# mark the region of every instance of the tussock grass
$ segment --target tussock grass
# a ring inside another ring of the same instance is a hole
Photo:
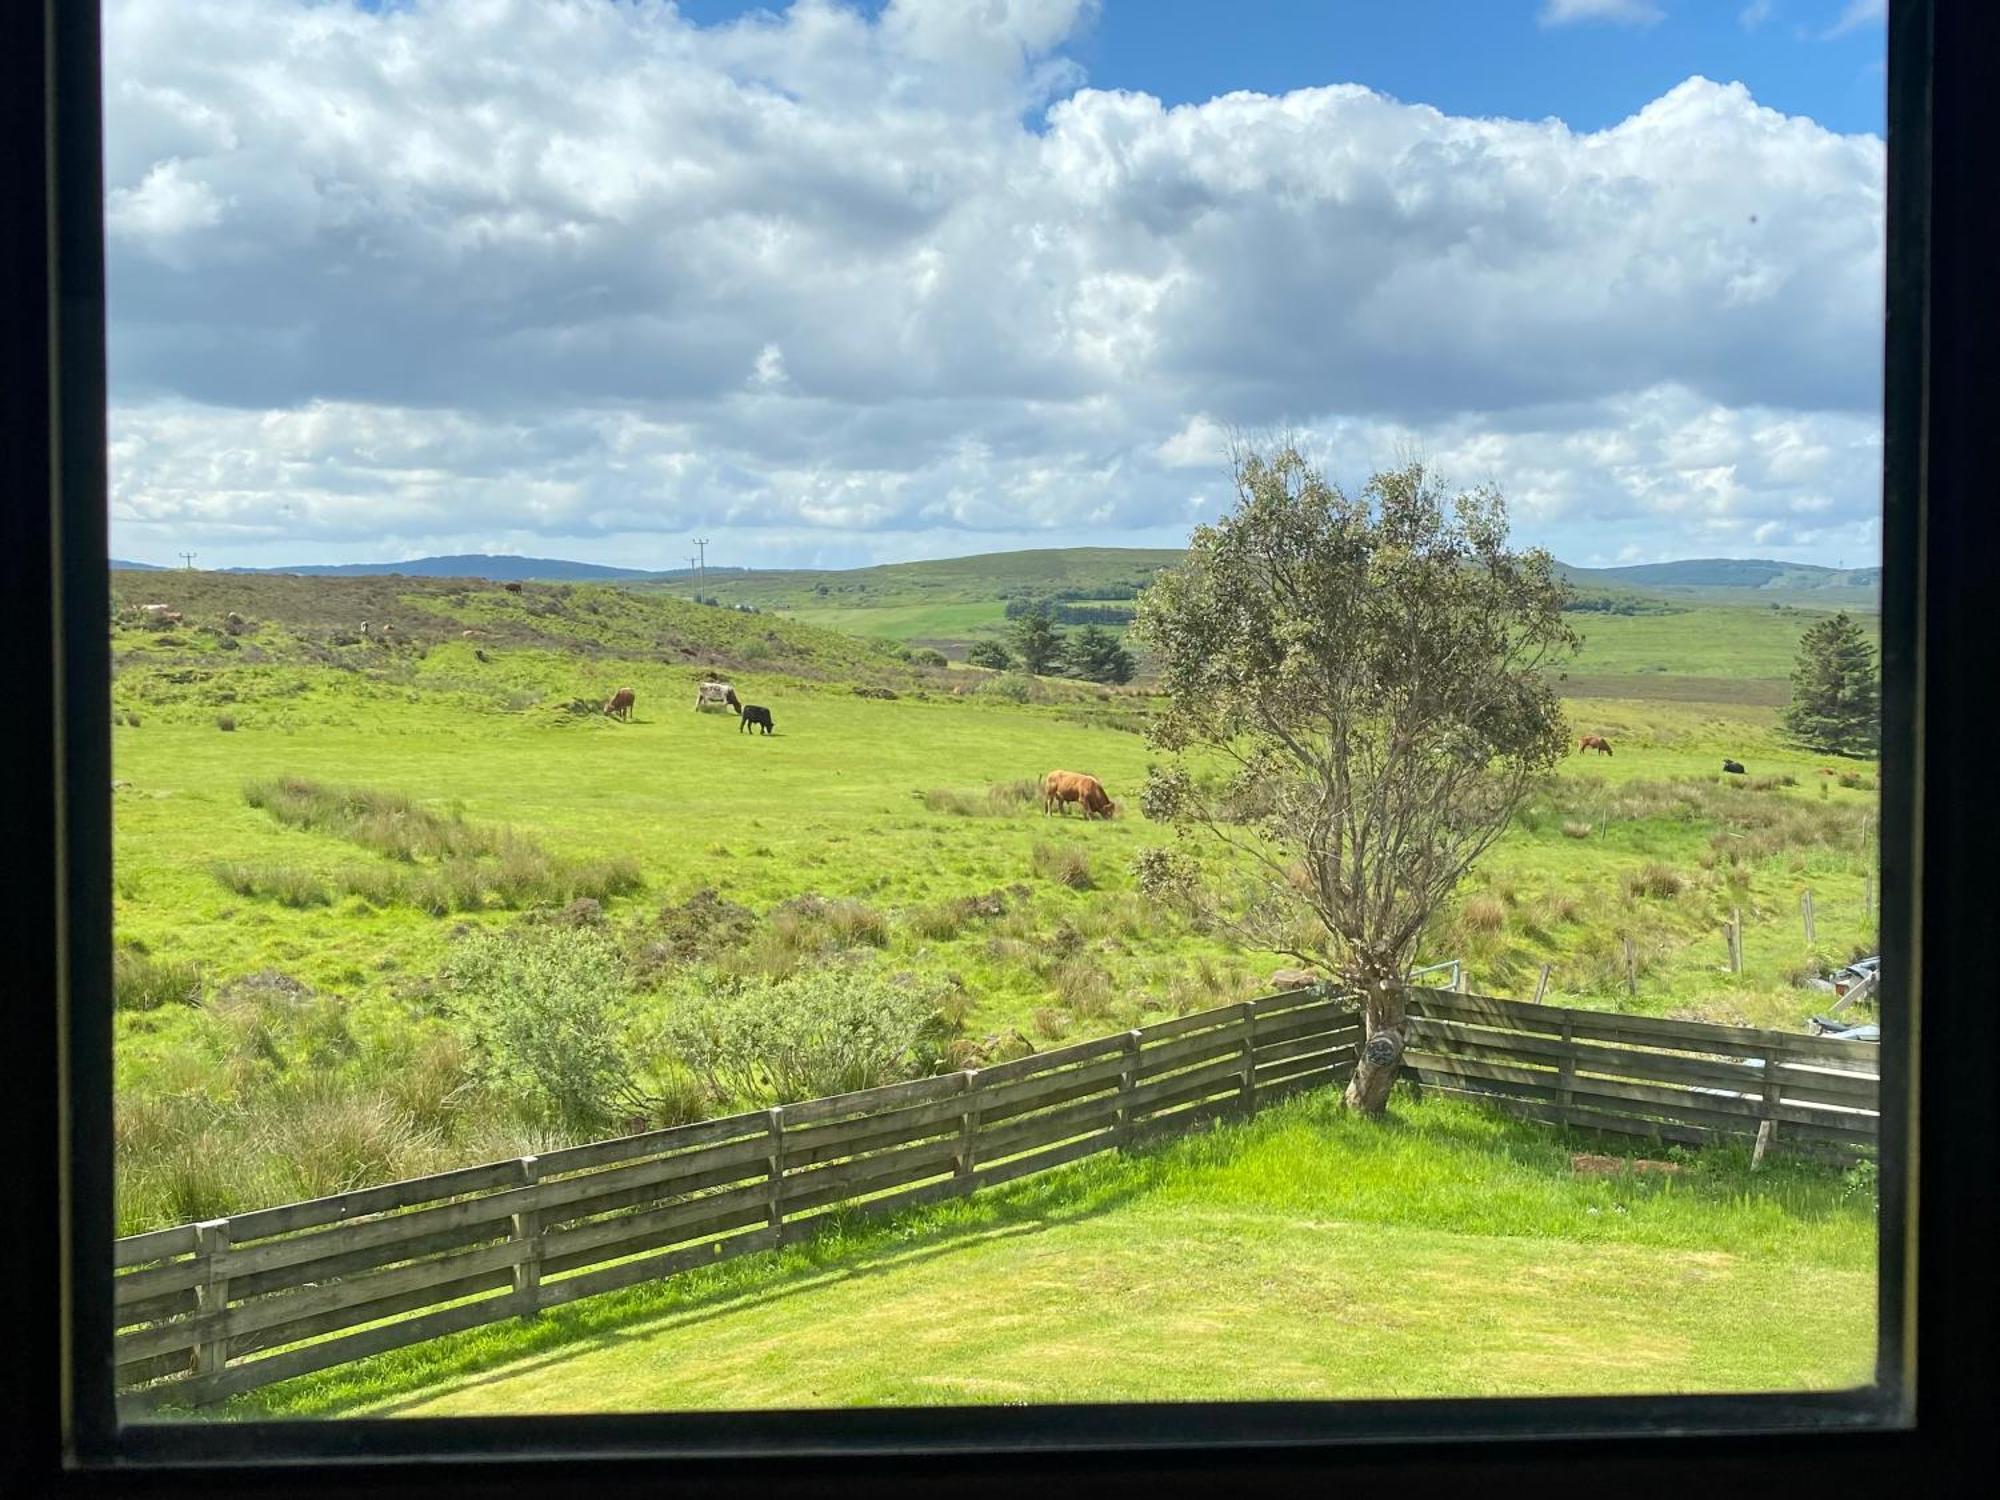
[[[203,986],[200,966],[190,961],[153,958],[131,946],[120,946],[114,953],[113,974],[113,1006],[120,1011],[151,1011],[167,1005],[192,1005],[200,1000]]]
[[[1042,878],[1075,890],[1089,890],[1095,887],[1088,854],[1079,847],[1054,845],[1038,841],[1032,850],[1031,865],[1034,873]]]
[[[1649,863],[1641,869],[1626,875],[1621,883],[1623,889],[1628,896],[1669,900],[1679,897],[1690,888],[1691,881],[1684,872],[1662,863]]]

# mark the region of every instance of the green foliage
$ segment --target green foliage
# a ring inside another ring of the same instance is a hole
[[[759,1107],[860,1090],[929,1074],[941,1068],[948,1027],[939,1013],[945,987],[904,975],[888,976],[864,967],[841,964],[778,979],[730,979],[705,971],[681,977],[659,1037],[668,1053],[705,1083],[717,1107]]]
[[[625,986],[623,957],[609,937],[589,927],[550,927],[506,933],[479,931],[466,935],[439,974],[442,991],[465,1018],[483,1050],[484,1076],[491,1087],[522,1099],[536,1115],[577,1132],[603,1127],[632,1096],[630,1067],[620,1041]]]
[[[1168,706],[1153,719],[1153,740],[1178,758],[1157,772],[1142,801],[1147,813],[1204,829],[1262,871],[1250,914],[1263,944],[1287,952],[1301,902],[1335,941],[1348,983],[1371,994],[1409,968],[1421,933],[1466,871],[1506,827],[1521,798],[1564,757],[1568,730],[1547,674],[1577,643],[1562,614],[1567,592],[1546,552],[1509,550],[1505,504],[1491,491],[1448,496],[1420,465],[1376,475],[1357,499],[1343,495],[1291,448],[1238,463],[1238,505],[1220,524],[1196,528],[1185,567],[1164,573],[1141,598],[1138,632],[1155,654]],[[1214,791],[1189,769],[1190,756],[1224,764],[1233,772]],[[1244,807],[1260,813],[1244,828]]]
[[[912,665],[933,668],[943,668],[948,666],[948,659],[942,652],[930,647],[916,647],[911,650],[908,659]]]
[[[1016,621],[1011,634],[1012,645],[1026,672],[1043,676],[1055,669],[1064,659],[1066,647],[1065,636],[1046,615],[1032,613],[1023,616]]]
[[[1845,755],[1871,755],[1880,740],[1879,682],[1874,650],[1855,622],[1843,611],[1810,627],[1802,638],[1792,678],[1794,695],[1781,720],[1791,738],[1810,749]]]
[[[975,643],[968,649],[966,659],[970,664],[1004,672],[1013,665],[1013,657],[1006,646],[998,640],[982,640]]]
[[[1099,683],[1122,684],[1130,681],[1137,669],[1132,655],[1117,638],[1096,625],[1088,625],[1068,639],[1066,655],[1070,668],[1075,675]]]

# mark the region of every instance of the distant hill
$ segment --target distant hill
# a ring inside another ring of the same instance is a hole
[[[163,571],[161,565],[111,558],[108,566],[115,571]]]
[[[258,568],[234,568],[219,570],[231,573],[259,573],[307,576],[391,576],[438,578],[474,578],[495,581],[626,581],[671,576],[636,570],[557,559],[491,554],[463,554],[425,557],[391,562],[339,564],[308,564]]]
[[[1621,588],[1722,602],[1753,592],[1764,598],[1780,594],[1791,602],[1867,608],[1878,608],[1881,582],[1880,567],[1844,569],[1763,559],[1712,558],[1591,569],[1559,564],[1564,575],[1579,586]]]

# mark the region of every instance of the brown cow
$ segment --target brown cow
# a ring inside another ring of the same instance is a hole
[[[1043,779],[1044,816],[1053,808],[1066,817],[1067,804],[1074,802],[1080,804],[1087,822],[1093,816],[1111,817],[1115,806],[1098,779],[1083,773],[1056,770],[1048,773]]]
[[[606,703],[603,711],[606,715],[627,721],[631,719],[635,696],[633,689],[629,688],[618,689]]]
[[[1596,750],[1606,755],[1612,755],[1612,749],[1607,739],[1598,735],[1586,735],[1580,740],[1578,753],[1590,750]]]

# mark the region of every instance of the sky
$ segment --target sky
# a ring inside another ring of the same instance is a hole
[[[1724,555],[1868,566],[1879,556],[1884,24],[1879,0],[884,0],[679,0],[108,0],[105,67],[113,555],[146,562],[260,566],[503,551],[661,569],[684,566],[699,534],[711,565],[820,568],[1055,545],[1172,546],[1229,507],[1231,446],[1293,438],[1343,487],[1415,455],[1454,485],[1499,487],[1518,538],[1581,566]]]

